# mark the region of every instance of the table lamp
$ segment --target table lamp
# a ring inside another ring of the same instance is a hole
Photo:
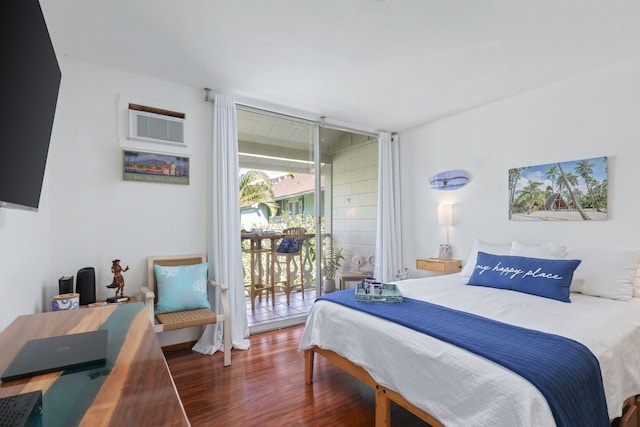
[[[453,223],[452,219],[453,215],[453,205],[449,204],[438,204],[438,225],[446,227],[447,243],[445,244],[440,244],[439,253],[439,259],[444,260],[451,259],[452,253],[451,245],[449,243],[449,228]]]

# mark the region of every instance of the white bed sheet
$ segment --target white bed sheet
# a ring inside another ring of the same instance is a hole
[[[410,329],[334,303],[319,300],[310,312],[299,349],[303,350],[315,346],[333,351],[368,370],[376,382],[401,393],[408,401],[430,413],[447,426],[555,426],[552,414],[543,395],[528,381],[507,369],[472,353]],[[640,323],[640,299],[635,298],[630,301],[618,301],[578,294],[571,294],[571,304],[512,291],[465,285],[469,278],[453,275],[407,280],[396,283],[405,297],[424,300],[512,324],[559,335],[581,342],[596,356],[600,364],[610,419],[620,416],[624,399],[640,392]]]

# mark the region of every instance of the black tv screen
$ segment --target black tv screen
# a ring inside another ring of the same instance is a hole
[[[0,126],[2,138],[0,142],[0,206],[33,210],[38,210],[61,77],[61,73],[41,8],[38,0],[5,0],[0,7],[2,11],[3,35],[2,54],[3,60],[0,99],[2,106],[0,118]]]

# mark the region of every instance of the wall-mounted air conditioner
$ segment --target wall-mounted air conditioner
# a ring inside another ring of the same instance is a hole
[[[129,109],[129,128],[128,139],[147,142],[160,143],[186,147],[185,134],[185,118],[176,117],[168,115],[160,114],[144,111]]]

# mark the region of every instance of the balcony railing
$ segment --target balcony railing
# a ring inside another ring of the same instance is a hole
[[[260,299],[267,296],[267,291],[275,284],[275,294],[283,293],[282,284],[278,284],[286,273],[282,264],[273,262],[273,253],[282,239],[282,235],[265,232],[260,236],[252,234],[242,234],[242,260],[246,298],[251,299],[251,286],[255,289],[254,296]],[[303,272],[303,285],[305,289],[315,289],[318,275],[315,270],[316,253],[315,234],[308,233],[305,237],[305,242],[302,249],[302,267],[298,257],[293,257],[290,266],[292,279],[296,285],[300,285],[300,267]],[[323,234],[323,245],[331,245],[331,234]],[[256,302],[251,302],[253,307]]]

